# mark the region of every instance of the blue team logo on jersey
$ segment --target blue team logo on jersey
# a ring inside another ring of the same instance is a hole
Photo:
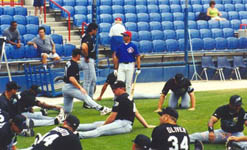
[[[127,49],[128,53],[133,53],[134,51],[135,50],[131,47],[130,47]]]

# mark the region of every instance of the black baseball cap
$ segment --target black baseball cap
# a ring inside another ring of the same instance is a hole
[[[16,90],[21,88],[20,85],[19,87],[15,81],[11,81],[7,83],[6,86],[6,90],[10,90],[15,89]]]
[[[42,91],[38,88],[40,87],[36,85],[32,85],[30,89],[36,93],[37,94],[41,93]]]
[[[27,127],[26,122],[26,118],[22,115],[16,115],[13,119],[13,121],[17,127],[21,130],[28,128]]]
[[[184,75],[180,73],[179,73],[175,75],[175,79],[177,83],[180,83],[184,81]]]
[[[174,109],[170,107],[165,107],[167,108],[163,108],[162,111],[163,112],[158,112],[158,113],[161,117],[163,114],[167,114],[177,119],[178,119],[179,116],[177,111]]]
[[[79,119],[75,116],[71,115],[69,115],[67,116],[65,122],[66,120],[70,127],[71,127],[75,130],[76,130],[80,123]]]
[[[234,95],[232,96],[231,96],[230,100],[230,104],[234,106],[238,106],[242,105],[242,98],[238,95]]]
[[[114,85],[113,83],[112,89],[123,88],[127,87],[126,86],[125,82],[121,81],[117,80],[119,81],[114,82]]]
[[[83,54],[81,53],[83,52],[79,49],[77,48],[72,51],[72,56],[75,56]]]
[[[146,150],[148,150],[149,149],[151,144],[151,140],[146,136],[142,134],[140,134],[136,136],[135,140],[133,140],[133,142],[143,149]]]

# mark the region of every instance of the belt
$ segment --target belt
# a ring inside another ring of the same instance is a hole
[[[126,64],[133,63],[131,62],[122,62],[120,63]]]

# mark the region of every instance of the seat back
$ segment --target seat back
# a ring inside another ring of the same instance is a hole
[[[214,64],[211,56],[202,56],[202,61],[201,59],[202,67],[203,68],[215,67],[215,64]]]
[[[221,56],[217,58],[217,67],[220,68],[231,67],[230,63],[228,62],[230,61],[228,61],[226,56]]]
[[[233,67],[246,67],[245,62],[244,64],[243,56],[234,56],[233,59]]]

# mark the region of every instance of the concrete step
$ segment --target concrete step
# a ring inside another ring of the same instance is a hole
[[[55,21],[57,22],[46,22],[46,24],[52,27],[57,26],[65,26],[66,28],[67,24],[68,23],[63,22],[59,22]]]

